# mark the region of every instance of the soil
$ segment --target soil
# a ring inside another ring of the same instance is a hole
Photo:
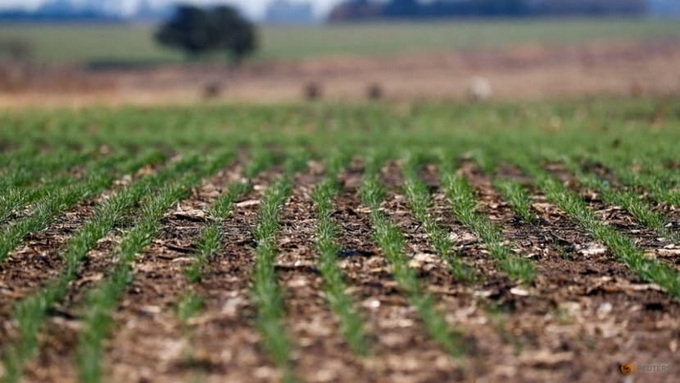
[[[0,69],[0,108],[53,107],[190,104],[201,102],[255,103],[276,104],[313,100],[373,102],[377,99],[395,102],[407,102],[427,99],[460,101],[470,97],[470,89],[478,77],[485,78],[491,86],[493,100],[523,100],[577,98],[599,95],[640,97],[646,95],[667,95],[680,93],[680,80],[677,69],[680,65],[680,40],[642,42],[604,41],[574,45],[529,45],[480,51],[459,51],[388,57],[320,57],[297,61],[249,63],[239,68],[211,65],[166,66],[143,68],[84,69],[80,68],[22,68],[16,65]]]
[[[513,255],[531,260],[537,272],[531,285],[519,286],[500,272],[477,237],[455,219],[439,185],[436,166],[424,166],[420,173],[434,194],[433,218],[450,233],[456,256],[476,270],[476,282],[458,281],[428,245],[426,233],[411,214],[401,187],[400,162],[390,162],[381,170],[380,178],[388,193],[381,208],[403,231],[406,244],[404,252],[420,279],[422,289],[432,295],[437,310],[444,315],[451,328],[459,332],[464,357],[452,358],[428,337],[419,318],[390,274],[390,266],[373,242],[368,208],[362,204],[357,193],[363,165],[355,161],[337,177],[342,189],[334,200],[333,218],[338,228],[338,262],[370,343],[368,357],[353,356],[340,334],[337,320],[325,300],[314,245],[315,214],[310,195],[313,186],[323,178],[318,163],[295,175],[293,191],[280,212],[276,272],[286,314],[283,324],[292,343],[292,372],[304,382],[366,382],[496,381],[519,382],[574,381],[674,382],[679,365],[680,303],[615,260],[607,248],[595,242],[537,190],[531,189],[531,203],[540,218],[534,225],[520,221],[492,186],[492,177],[464,159],[457,170],[472,184],[478,199],[477,211],[499,226]],[[223,245],[211,261],[201,281],[190,284],[182,272],[191,259],[197,236],[206,221],[204,211],[230,183],[241,178],[239,165],[229,167],[205,181],[161,220],[158,238],[135,260],[133,279],[113,315],[114,323],[111,337],[106,341],[104,359],[106,382],[182,382],[195,379],[210,382],[278,381],[281,377],[264,350],[254,324],[255,309],[250,297],[254,242],[250,232],[256,220],[259,203],[267,186],[279,177],[282,169],[269,170],[252,180],[254,189],[238,202],[222,226]],[[104,239],[90,253],[66,300],[52,311],[40,337],[39,354],[26,368],[27,382],[68,382],[77,380],[72,364],[84,294],[111,269],[119,231]],[[0,266],[3,286],[10,283],[20,286],[21,294],[3,294],[0,328],[1,343],[10,342],[16,335],[6,308],[47,281],[59,266],[59,262],[24,267],[19,259],[33,259],[18,253]],[[664,244],[631,220],[628,214],[591,198],[587,205],[613,227],[636,239],[638,247],[652,251]],[[69,225],[59,221],[49,229],[26,240],[27,246],[48,259],[56,259],[60,245],[72,234],[78,219]],[[183,325],[176,316],[177,302],[189,292],[202,298],[203,305],[199,313]],[[92,205],[82,203],[63,215],[65,220],[91,216]],[[618,370],[622,363],[634,363],[639,371],[627,377]],[[514,168],[503,166],[498,175],[525,180]],[[644,372],[648,365],[664,366],[666,372]]]

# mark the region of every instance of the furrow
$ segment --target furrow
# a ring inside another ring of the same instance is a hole
[[[253,250],[255,243],[250,230],[256,225],[257,211],[267,186],[274,182],[276,169],[271,169],[258,175],[262,170],[266,170],[270,165],[262,166],[246,165],[243,170],[251,187],[243,197],[235,201],[229,217],[222,222],[220,228],[221,247],[212,255],[209,263],[193,286],[193,293],[202,303],[200,310],[194,313],[187,321],[187,329],[190,333],[192,356],[182,368],[198,372],[200,378],[208,382],[235,382],[270,381],[278,374],[267,359],[267,355],[259,346],[260,336],[254,327],[252,321],[255,314],[255,307],[251,298],[250,289],[254,259]]]
[[[187,195],[191,188],[203,178],[218,170],[228,158],[223,155],[217,157],[200,161],[192,171],[183,175],[180,179],[159,190],[157,194],[147,199],[141,210],[141,215],[133,227],[122,239],[117,256],[117,262],[110,274],[88,293],[84,303],[88,310],[83,310],[83,323],[78,335],[78,344],[75,356],[75,364],[79,380],[83,382],[97,382],[101,380],[102,374],[103,341],[108,335],[113,323],[110,313],[119,303],[118,302],[130,281],[134,276],[133,267],[136,255],[145,249],[158,234],[158,225],[167,209]]]
[[[28,234],[19,248],[9,254],[4,267],[0,267],[0,284],[3,288],[0,294],[5,294],[9,298],[0,305],[0,312],[6,312],[12,302],[19,298],[24,297],[51,278],[57,276],[64,265],[64,257],[55,255],[69,251],[72,242],[77,241],[96,226],[91,220],[100,220],[95,215],[101,215],[103,210],[112,204],[110,197],[121,193],[125,195],[124,186],[131,178],[131,174],[125,174],[93,200],[81,200],[75,206],[60,214],[46,230]],[[153,155],[148,158],[147,166],[151,166],[158,161],[157,155]]]
[[[350,295],[346,293],[346,287],[343,273],[337,264],[342,251],[338,243],[338,226],[336,221],[333,217],[334,212],[333,199],[338,195],[339,189],[337,178],[341,168],[347,166],[350,159],[348,155],[337,153],[326,159],[326,173],[322,181],[316,184],[311,191],[311,197],[315,211],[315,248],[318,255],[317,266],[322,278],[322,288],[324,292],[326,301],[339,322],[338,327],[349,350],[357,356],[365,356],[369,351],[370,346],[364,330],[364,322],[358,311]]]
[[[457,379],[461,376],[455,371],[456,367],[448,355],[422,331],[417,314],[392,278],[388,261],[380,254],[380,250],[372,240],[372,232],[368,210],[362,205],[357,193],[358,181],[362,173],[361,169],[353,166],[340,173],[339,178],[343,187],[334,201],[335,211],[333,216],[338,226],[338,245],[341,249],[338,264],[344,275],[348,286],[347,292],[358,302],[365,317],[365,329],[371,343],[371,351],[366,360],[366,367],[371,374],[389,381],[404,379],[415,381],[445,381]],[[425,370],[419,366],[429,366]]]
[[[324,267],[315,250],[315,232],[314,205],[310,195],[313,186],[320,179],[320,175],[311,170],[302,172],[294,177],[294,187],[290,197],[281,211],[280,220],[281,228],[277,243],[279,254],[276,261],[277,278],[283,292],[283,304],[286,312],[285,325],[292,340],[291,346],[295,375],[304,381],[318,381],[329,380],[350,381],[354,380],[365,381],[367,376],[362,364],[355,358],[345,342],[341,329],[343,325],[357,326],[349,321],[359,318],[342,317],[345,321],[340,323],[327,302],[341,303],[334,298],[344,299],[335,291],[329,296],[328,274],[328,266]],[[350,332],[353,337],[358,336]]]
[[[680,262],[676,258],[677,253],[676,248],[680,243],[680,233],[674,228],[679,224],[671,219],[676,217],[659,212],[646,201],[630,190],[615,189],[606,181],[593,174],[583,172],[574,164],[567,164],[568,169],[574,173],[565,176],[569,180],[566,184],[583,199],[588,208],[592,210],[597,218],[619,231],[635,238],[635,245],[642,249],[647,258],[656,259],[680,272]],[[552,165],[548,170],[553,174],[554,169],[560,165]],[[564,172],[559,172],[564,177]]]
[[[4,261],[11,251],[15,249],[28,234],[43,230],[61,213],[75,205],[83,199],[91,198],[100,193],[115,180],[115,171],[125,174],[132,173],[146,164],[149,159],[145,157],[121,162],[120,159],[112,158],[93,165],[90,173],[82,180],[69,187],[53,191],[35,203],[28,216],[15,222],[5,229],[0,237],[0,262]]]
[[[514,254],[506,244],[499,227],[489,220],[489,218],[476,211],[477,200],[473,191],[464,177],[458,174],[454,174],[452,170],[444,167],[440,174],[442,184],[449,200],[451,210],[456,219],[470,228],[484,243],[487,252],[496,262],[497,267],[512,279],[525,284],[530,283],[534,276],[533,264],[521,254]],[[443,165],[450,162],[444,159],[439,164]],[[462,167],[461,172],[466,171]]]
[[[513,159],[517,165],[525,172],[533,177],[536,184],[546,194],[547,198],[565,212],[585,231],[594,238],[608,247],[610,252],[618,261],[623,263],[636,272],[641,279],[658,285],[671,296],[680,298],[680,276],[676,271],[657,261],[646,258],[643,252],[634,243],[630,237],[603,223],[595,215],[576,194],[568,190],[554,178],[548,175],[545,170],[538,167],[526,157],[519,156]]]
[[[107,196],[94,209],[92,216],[68,241],[61,252],[60,257],[61,266],[58,270],[58,277],[54,278],[33,295],[19,302],[14,309],[13,318],[17,322],[19,336],[8,352],[4,361],[7,370],[13,372],[7,376],[9,380],[18,379],[21,375],[21,365],[30,358],[36,345],[36,338],[45,318],[47,311],[53,309],[53,305],[57,305],[69,295],[69,291],[72,285],[81,275],[81,263],[91,249],[99,244],[102,239],[118,224],[127,211],[131,209],[150,187],[158,184],[163,180],[161,176],[150,176],[142,178],[131,185]],[[148,156],[149,165],[158,160],[156,155]]]
[[[536,265],[536,276],[531,286],[514,291],[508,287],[491,295],[496,305],[490,313],[490,317],[497,327],[496,331],[503,335],[517,349],[502,362],[520,367],[515,373],[516,378],[525,380],[589,382],[611,371],[611,367],[630,360],[672,359],[668,340],[678,329],[678,325],[667,320],[666,313],[678,310],[679,304],[659,290],[637,288],[638,276],[623,264],[613,263],[605,248],[591,239],[564,213],[533,188],[528,190],[521,184],[527,181],[522,174],[512,167],[504,165],[497,169],[495,182],[479,172],[471,172],[471,181],[484,197],[480,209],[494,215],[502,225],[505,237],[513,243],[516,250],[532,255]],[[506,205],[492,188],[492,184],[520,191],[530,197],[524,209],[515,209],[513,204]],[[656,344],[667,353],[649,352],[643,344]],[[530,210],[531,221],[521,220],[521,211]],[[544,360],[551,360],[550,368],[535,368]],[[595,367],[589,365],[590,357],[603,361]],[[624,336],[631,333],[639,334],[633,339]],[[664,309],[656,311],[657,305]]]
[[[121,300],[113,319],[113,326],[116,330],[116,336],[108,342],[104,363],[106,374],[113,381],[161,380],[166,382],[181,381],[189,378],[191,371],[184,368],[192,366],[191,345],[187,343],[185,322],[191,319],[192,310],[200,309],[200,297],[193,294],[185,270],[196,259],[191,255],[198,251],[203,227],[219,226],[219,222],[208,214],[209,208],[219,196],[222,189],[228,184],[237,180],[236,165],[232,164],[206,180],[187,198],[178,203],[174,211],[166,213],[160,221],[157,236],[141,254],[137,256],[132,270],[133,280]],[[204,259],[204,266],[208,266],[209,259]]]
[[[437,266],[430,255],[434,253],[440,261],[446,265],[450,274],[460,281],[471,282],[481,279],[472,267],[461,260],[460,253],[455,251],[448,230],[437,221],[432,211],[433,205],[433,199],[426,183],[419,178],[420,168],[426,167],[426,163],[416,157],[413,153],[409,153],[409,157],[403,163],[401,171],[404,180],[402,189],[409,209],[397,206],[388,210],[407,217],[411,224],[402,226],[403,231],[408,232],[410,236],[409,244],[426,241],[426,246],[421,245],[414,249],[416,256],[420,255],[423,266],[433,269]]]
[[[461,334],[452,330],[442,314],[434,308],[432,296],[422,291],[419,285],[418,276],[411,268],[404,252],[404,237],[399,227],[389,220],[386,214],[379,209],[384,200],[384,191],[376,179],[376,173],[368,168],[361,186],[360,193],[362,201],[370,210],[370,219],[373,230],[373,239],[380,248],[383,254],[390,264],[390,271],[398,285],[405,293],[410,304],[415,309],[424,328],[429,337],[452,356],[456,356],[463,352],[461,341]]]

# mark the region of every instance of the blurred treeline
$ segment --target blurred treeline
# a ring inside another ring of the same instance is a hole
[[[376,19],[422,19],[464,17],[495,17],[574,16],[643,15],[647,13],[648,1],[644,0],[562,0],[558,1],[550,0],[464,0],[456,1],[438,0],[424,3],[417,0],[392,0],[388,2],[378,2],[370,0],[351,0],[339,4],[330,12],[329,21],[371,20]]]

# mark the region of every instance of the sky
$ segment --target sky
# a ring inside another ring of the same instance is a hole
[[[257,19],[262,17],[266,4],[273,0],[180,0],[151,0],[152,3],[159,4],[170,4],[178,2],[182,2],[200,4],[214,4],[218,3],[229,4],[237,6],[247,15],[252,18]],[[335,4],[342,0],[289,0],[292,2],[306,2],[311,3],[314,7],[315,14],[318,16],[325,14]],[[15,7],[34,8],[47,0],[0,0],[0,8],[11,8]],[[117,0],[127,9],[132,9],[139,0]],[[74,0],[76,2],[83,0]]]

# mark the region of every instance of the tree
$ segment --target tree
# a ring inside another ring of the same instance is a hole
[[[229,53],[234,61],[239,62],[245,57],[254,51],[257,45],[257,40],[254,28],[251,23],[239,15],[237,11],[232,7],[228,6],[218,6],[212,10],[210,26],[214,28],[210,35],[217,37],[215,44],[218,49],[226,49]]]
[[[178,49],[183,49],[189,56],[194,57],[210,52],[222,50],[227,52],[232,60],[239,62],[256,49],[257,39],[254,26],[240,15],[237,10],[229,6],[221,6],[205,9],[190,5],[179,5],[171,18],[159,28],[155,36],[159,44]]]

